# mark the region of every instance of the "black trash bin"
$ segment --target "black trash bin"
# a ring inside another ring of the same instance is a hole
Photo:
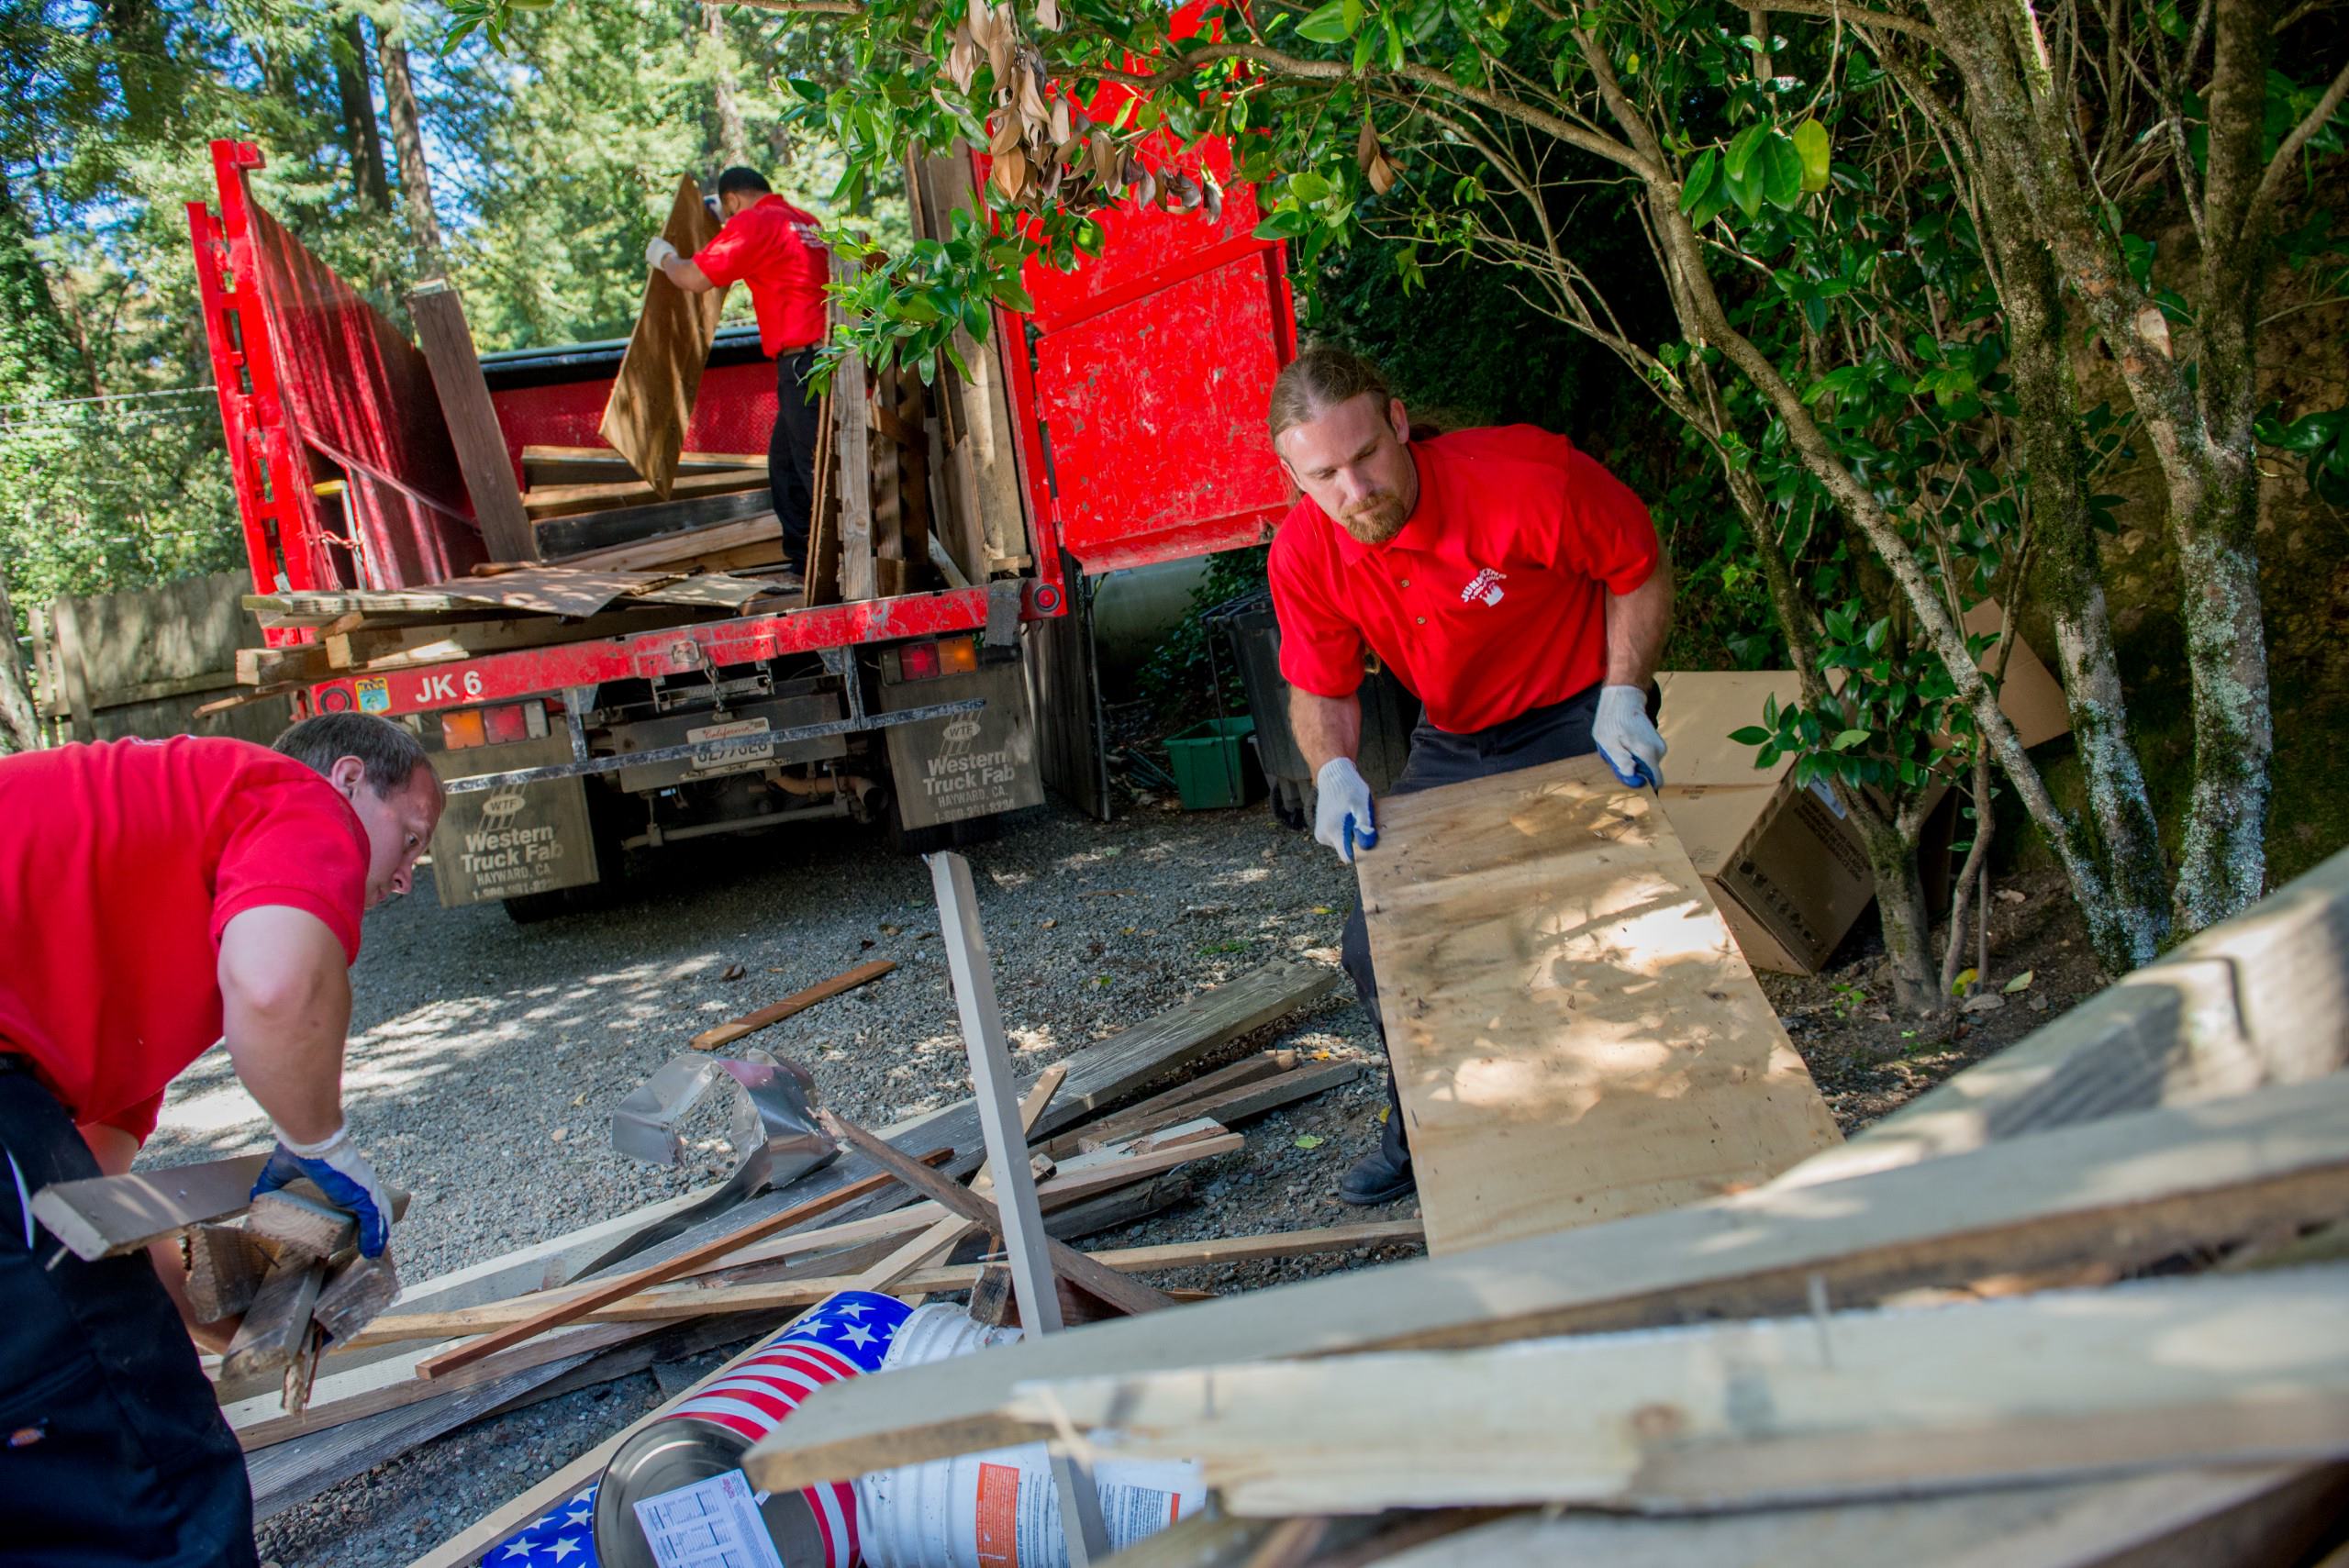
[[[1314,780],[1292,733],[1288,717],[1289,687],[1279,668],[1279,631],[1269,590],[1260,590],[1218,605],[1202,617],[1210,631],[1220,629],[1242,681],[1255,724],[1254,740],[1275,815],[1290,828],[1302,829],[1311,822]],[[1375,795],[1386,793],[1400,776],[1408,755],[1409,736],[1420,715],[1420,703],[1392,673],[1381,668],[1366,674],[1360,690],[1364,728],[1356,763]]]

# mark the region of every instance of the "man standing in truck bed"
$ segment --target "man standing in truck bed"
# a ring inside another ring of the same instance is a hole
[[[271,750],[237,740],[191,737],[79,744],[0,759],[0,1562],[248,1568],[255,1562],[249,1476],[189,1335],[220,1350],[236,1323],[185,1326],[184,1271],[172,1240],[143,1254],[82,1261],[39,1231],[31,1196],[51,1184],[124,1173],[155,1125],[167,1083],[218,1040],[277,1133],[256,1193],[306,1176],[358,1220],[362,1252],[383,1253],[391,1215],[381,1183],[351,1138],[342,1106],[342,1070],[362,910],[405,891],[441,810],[441,790],[415,736],[386,719],[340,713],[297,723]]]
[[[1278,528],[1268,564],[1295,738],[1317,781],[1316,836],[1348,862],[1377,842],[1371,793],[1357,767],[1364,646],[1375,651],[1425,706],[1396,795],[1599,752],[1625,784],[1663,784],[1653,674],[1670,623],[1672,576],[1646,508],[1631,491],[1564,438],[1529,426],[1472,429],[1413,440],[1405,409],[1373,366],[1339,350],[1309,348],[1278,375],[1267,417],[1275,452],[1304,496]],[[1390,1062],[1389,1110],[1380,1146],[1349,1170],[1339,1194],[1349,1204],[1385,1204],[1415,1190],[1403,1117]],[[1384,1031],[1364,917],[1358,903],[1344,929],[1341,958],[1375,1027]]]
[[[691,259],[683,258],[666,239],[656,236],[647,248],[647,262],[689,294],[744,282],[751,293],[763,351],[778,361],[778,408],[769,444],[770,484],[787,560],[795,573],[806,572],[814,484],[813,465],[818,436],[818,407],[806,392],[816,352],[827,336],[826,297],[829,263],[816,217],[774,195],[764,176],[739,165],[719,175],[717,196],[725,222],[718,236]]]

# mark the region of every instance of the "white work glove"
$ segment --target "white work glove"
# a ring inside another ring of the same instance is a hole
[[[663,237],[657,235],[648,243],[645,253],[648,268],[657,271],[667,261],[680,256],[676,247]]]
[[[1660,765],[1667,746],[1647,714],[1647,694],[1642,687],[1610,684],[1602,687],[1591,732],[1598,751],[1621,782],[1634,788],[1643,783],[1659,787],[1664,783]]]
[[[1342,863],[1353,863],[1355,850],[1375,847],[1376,837],[1370,789],[1352,760],[1341,757],[1325,763],[1317,775],[1316,839],[1333,849]]]
[[[329,1205],[351,1214],[358,1221],[360,1251],[369,1258],[382,1255],[387,1244],[392,1214],[389,1199],[370,1161],[350,1140],[347,1121],[328,1139],[306,1146],[289,1138],[278,1128],[278,1142],[250,1195],[254,1198],[305,1176],[316,1184]]]

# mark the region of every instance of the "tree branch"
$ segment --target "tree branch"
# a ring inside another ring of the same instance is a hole
[[[734,0],[753,8],[786,14],[807,14],[858,17],[867,15],[868,7],[855,0]]]
[[[1940,47],[1940,34],[1926,22],[1862,6],[1845,5],[1837,0],[1770,0],[1765,8],[1769,12],[1806,16],[1908,34]]]
[[[2246,230],[2257,225],[2262,231],[2268,223],[2291,165],[2310,139],[2333,117],[2349,93],[2349,65],[2344,65],[2316,106],[2287,134],[2262,176],[2246,216]]]

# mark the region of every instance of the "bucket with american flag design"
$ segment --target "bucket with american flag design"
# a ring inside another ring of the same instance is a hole
[[[861,1557],[854,1486],[827,1484],[791,1493],[757,1495],[741,1477],[741,1458],[751,1446],[777,1429],[816,1388],[878,1370],[910,1310],[899,1300],[872,1293],[841,1291],[801,1316],[749,1356],[721,1371],[624,1444],[607,1467],[595,1496],[594,1543],[598,1568],[647,1568],[697,1560],[756,1563],[762,1568],[854,1568]]]

